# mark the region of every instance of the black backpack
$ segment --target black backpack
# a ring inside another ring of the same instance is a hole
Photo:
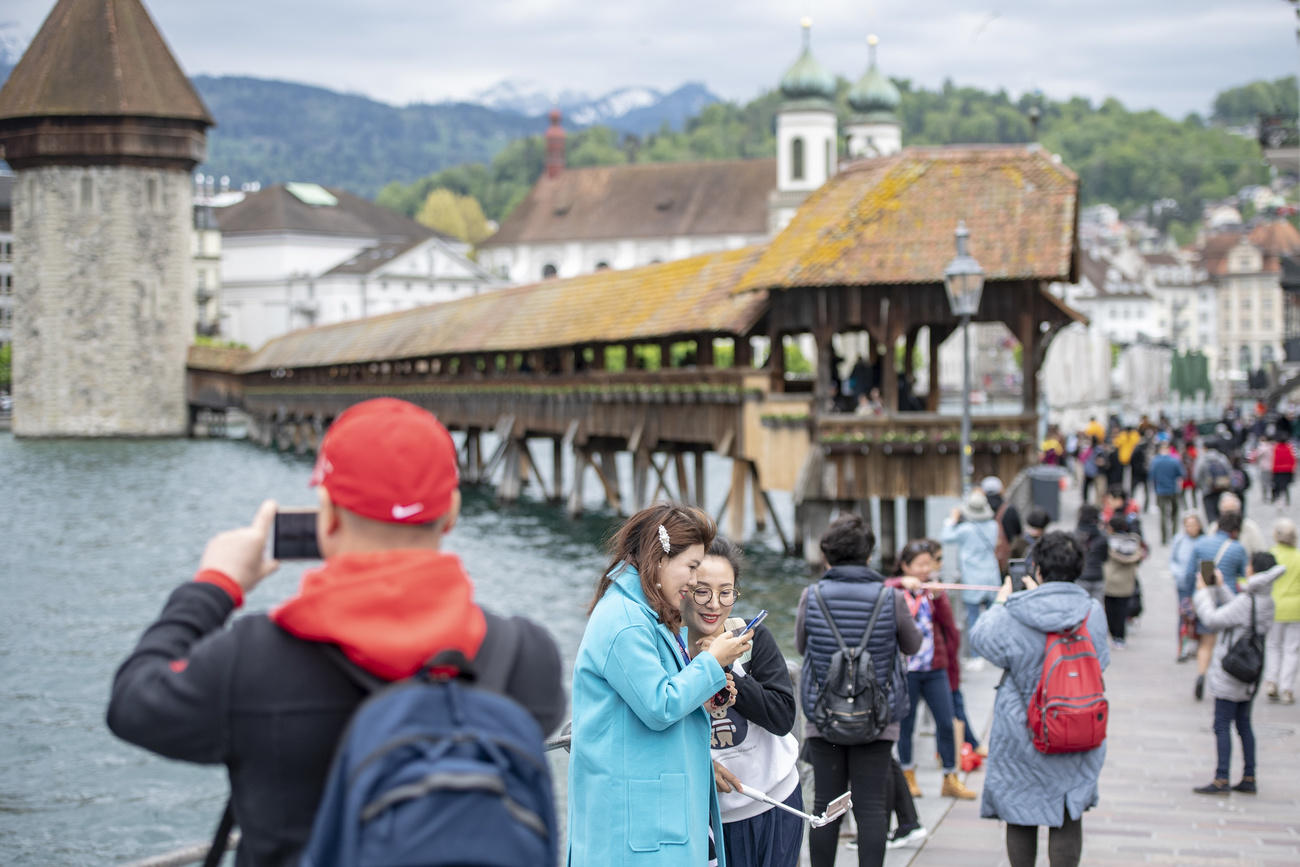
[[[1263,674],[1265,646],[1265,637],[1256,631],[1256,607],[1254,595],[1250,595],[1251,611],[1250,631],[1234,641],[1223,658],[1221,664],[1225,672],[1235,679],[1249,685],[1257,684]]]
[[[890,707],[885,688],[878,682],[872,658],[866,647],[883,606],[883,600],[888,588],[882,587],[858,646],[851,649],[844,641],[818,587],[813,585],[813,594],[840,649],[831,656],[826,675],[809,715],[809,720],[826,740],[836,745],[851,745],[868,743],[878,738],[889,722]]]

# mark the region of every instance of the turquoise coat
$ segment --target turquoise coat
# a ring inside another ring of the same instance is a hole
[[[706,864],[710,823],[720,841],[722,828],[710,754],[711,720],[702,705],[725,685],[725,675],[712,654],[700,653],[687,665],[676,639],[647,603],[636,569],[625,564],[593,611],[578,650],[573,677],[572,747],[568,780],[568,863],[574,867],[613,867],[617,865],[699,867]]]

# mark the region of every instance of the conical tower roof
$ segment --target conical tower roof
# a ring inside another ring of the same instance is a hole
[[[868,38],[869,50],[869,67],[865,74],[853,85],[848,96],[848,101],[860,120],[871,122],[882,122],[897,123],[897,113],[901,100],[901,94],[895,85],[878,69],[876,61],[876,47],[879,41],[877,37],[873,35]]]
[[[812,56],[810,45],[811,20],[805,17],[801,23],[803,31],[803,48],[799,57],[782,78],[779,86],[782,96],[788,101],[831,101],[835,98],[836,85],[834,77]]]
[[[0,120],[49,117],[134,117],[185,120],[211,126],[214,121],[188,79],[184,74],[140,0],[59,0],[0,91]]]

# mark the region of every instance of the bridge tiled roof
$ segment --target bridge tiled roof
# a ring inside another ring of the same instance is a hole
[[[739,335],[750,331],[766,310],[767,296],[762,292],[737,296],[731,291],[743,273],[752,266],[763,248],[755,246],[622,271],[605,270],[588,275],[487,292],[450,302],[363,319],[296,331],[269,341],[242,367],[245,372],[482,352],[504,352],[710,333]]]
[[[480,246],[484,248],[507,245],[602,239],[714,235],[765,235],[768,230],[768,198],[776,183],[776,159],[757,159],[684,163],[654,163],[567,169],[554,179],[543,176],[503,222],[498,232]]]
[[[143,117],[189,120],[212,125],[212,118],[139,0],[59,0],[11,73],[0,94],[0,119],[50,116]]]
[[[1033,279],[1070,282],[1076,228],[1077,176],[1039,150],[1018,146],[909,148],[896,155],[849,164],[812,195],[737,286],[737,291],[833,285],[891,285],[941,282],[943,269],[955,254],[954,232],[958,220],[964,220],[970,232],[970,252],[980,263],[988,281]]]

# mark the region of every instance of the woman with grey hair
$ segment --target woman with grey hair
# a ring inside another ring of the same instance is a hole
[[[1300,665],[1300,552],[1296,548],[1297,532],[1295,523],[1290,518],[1280,518],[1274,525],[1273,536],[1276,543],[1271,552],[1279,565],[1285,567],[1285,571],[1272,586],[1272,594],[1275,606],[1275,617],[1266,642],[1264,681],[1268,700],[1291,704],[1295,701],[1293,689],[1297,669]]]

